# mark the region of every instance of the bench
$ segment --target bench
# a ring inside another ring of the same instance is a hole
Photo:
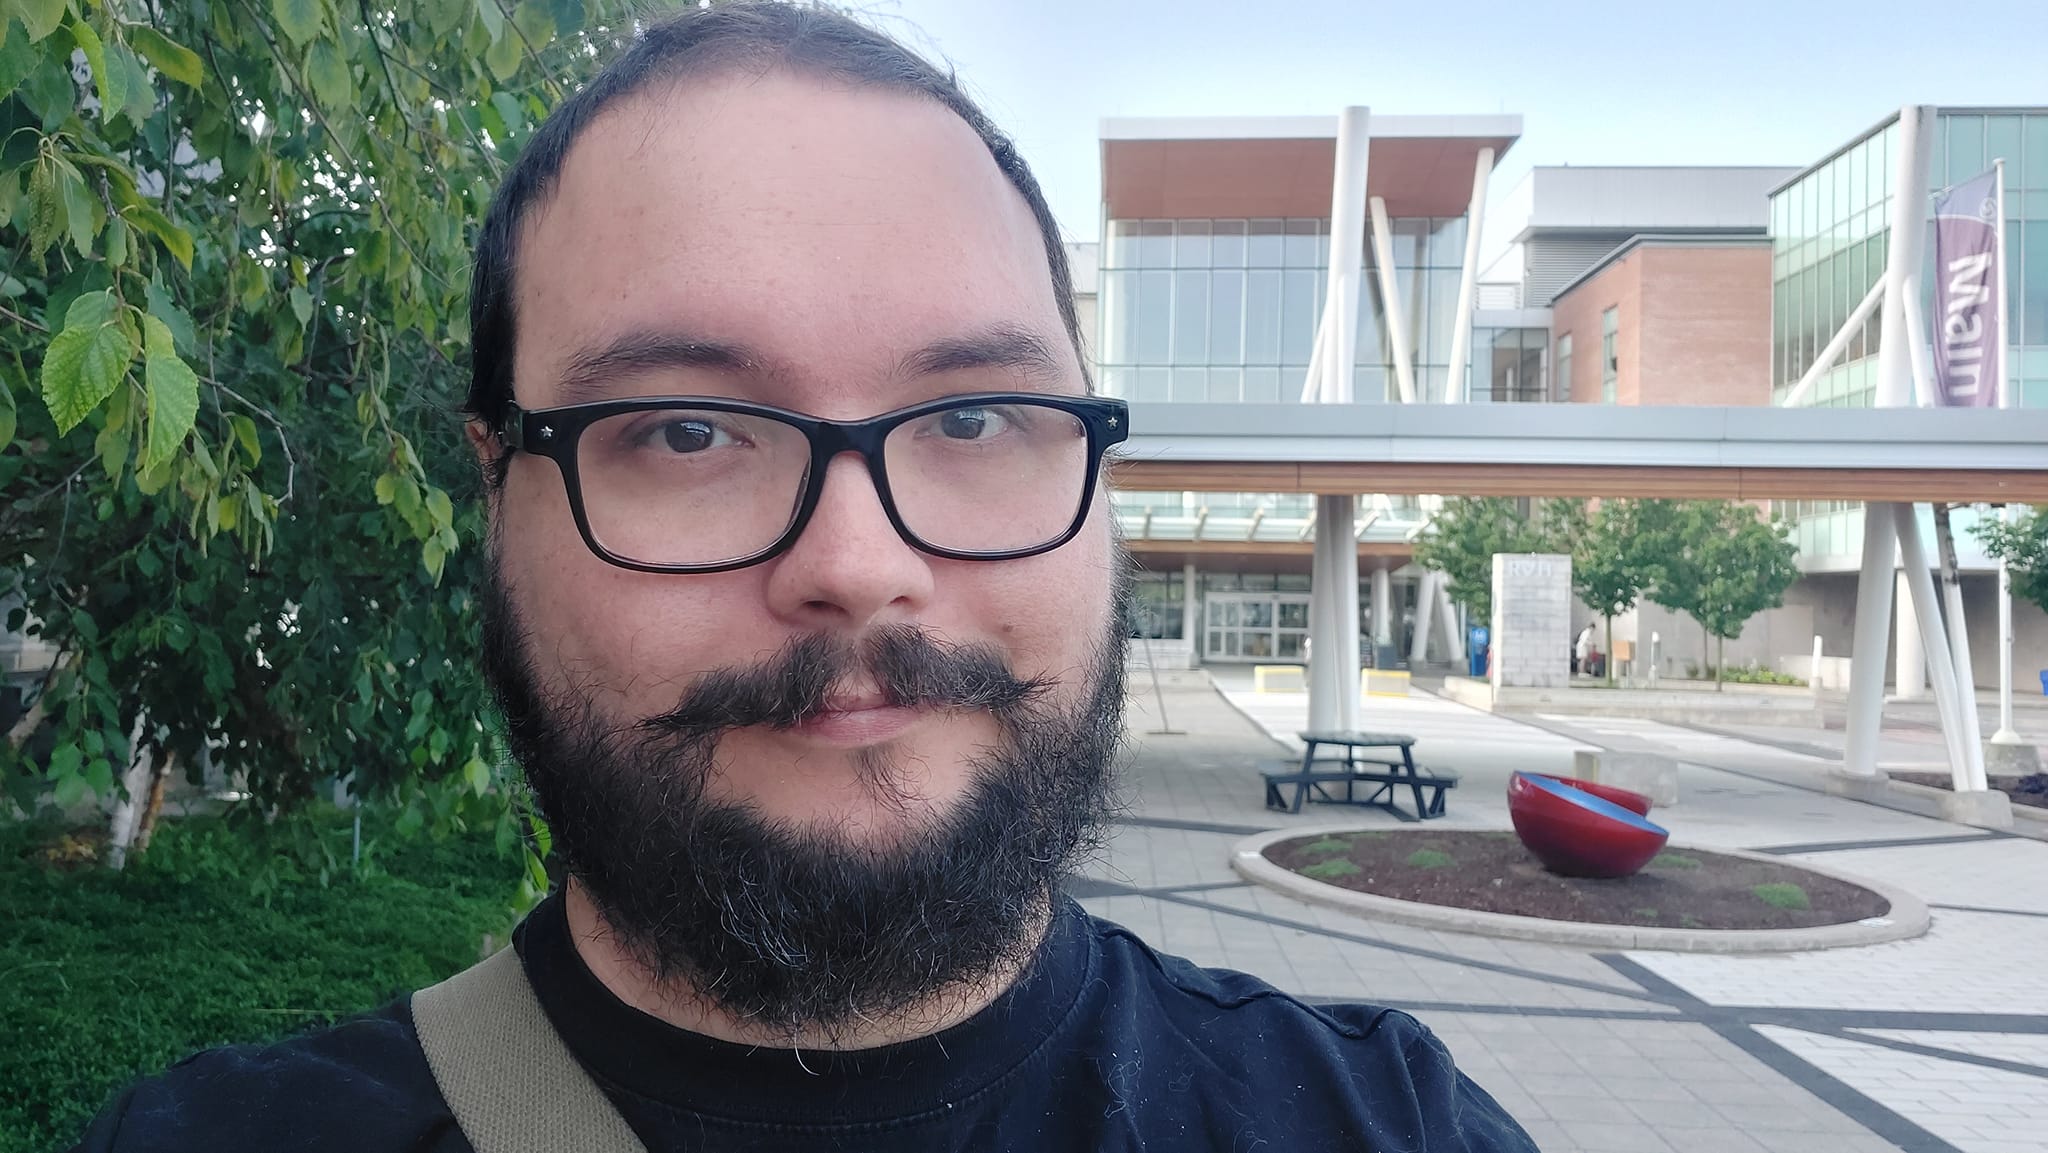
[[[1319,762],[1346,765],[1341,768],[1304,770],[1297,762],[1276,762],[1260,772],[1265,786],[1266,808],[1299,814],[1304,802],[1362,805],[1384,809],[1402,820],[1424,820],[1444,815],[1446,790],[1456,787],[1459,777],[1454,771],[1412,767],[1402,762],[1359,760],[1355,762]],[[1394,803],[1395,790],[1404,786],[1412,790],[1419,812],[1412,817]],[[1355,795],[1358,784],[1374,785],[1373,793],[1361,800]],[[1358,765],[1385,765],[1385,771],[1372,771]],[[1290,786],[1294,791],[1290,800],[1284,790]],[[1342,784],[1342,796],[1338,795],[1335,786]]]

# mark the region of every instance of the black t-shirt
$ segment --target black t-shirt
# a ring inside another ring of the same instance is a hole
[[[854,1053],[793,1052],[731,1044],[677,1029],[624,1005],[592,975],[574,949],[559,896],[539,906],[514,937],[528,975],[549,1018],[651,1153],[688,1150],[1217,1150],[1533,1151],[1533,1142],[1486,1093],[1456,1070],[1446,1048],[1415,1019],[1399,1011],[1355,1005],[1310,1007],[1245,974],[1204,968],[1153,951],[1129,932],[1063,901],[1037,958],[1012,988],[976,1017],[932,1037]],[[79,1148],[88,1151],[334,1151],[338,1153],[470,1153],[419,1047],[406,1000],[296,1040],[207,1051],[129,1089],[95,1121]]]

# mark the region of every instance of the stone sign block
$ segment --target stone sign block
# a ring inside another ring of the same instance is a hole
[[[1495,688],[1564,688],[1569,682],[1570,621],[1572,568],[1569,556],[1557,554],[1497,554],[1493,557],[1492,650],[1491,684]]]

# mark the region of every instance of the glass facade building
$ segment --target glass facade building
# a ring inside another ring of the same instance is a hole
[[[1891,190],[1898,125],[1894,116],[1772,194],[1773,292],[1772,384],[1774,400],[1781,402],[1884,273],[1888,250]],[[1928,185],[1935,192],[1979,175],[2003,157],[2006,175],[2006,249],[2011,381],[2015,406],[2048,407],[2048,109],[1956,109],[1939,109],[1932,121]],[[1802,557],[1837,567],[1852,562],[1862,547],[1862,504],[1844,501],[1809,501],[1781,505],[1794,521]],[[1880,320],[1875,310],[1831,369],[1818,378],[1804,403],[1811,406],[1868,407],[1874,401]],[[1933,269],[1931,227],[1923,276],[1923,316],[1932,316]],[[1957,542],[1973,548],[1972,512],[1957,513]]]
[[[1110,219],[1106,223],[1098,301],[1100,382],[1106,395],[1141,401],[1206,402],[1297,402],[1301,393],[1326,289],[1330,230],[1327,218],[1145,220]],[[1395,218],[1391,223],[1396,292],[1414,363],[1418,401],[1443,401],[1466,235],[1464,218]],[[1385,303],[1369,245],[1359,311],[1358,364],[1353,385],[1358,402],[1399,401]]]

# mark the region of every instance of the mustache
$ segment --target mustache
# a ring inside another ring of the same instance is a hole
[[[704,738],[730,729],[757,727],[787,730],[825,714],[834,687],[865,672],[889,706],[987,710],[1004,719],[1013,717],[1054,685],[1050,677],[1020,678],[1011,671],[1001,652],[992,645],[952,643],[920,625],[889,625],[872,630],[857,641],[828,634],[810,634],[792,639],[768,659],[750,666],[720,668],[701,675],[684,693],[676,708],[638,722],[641,730],[689,738]]]

